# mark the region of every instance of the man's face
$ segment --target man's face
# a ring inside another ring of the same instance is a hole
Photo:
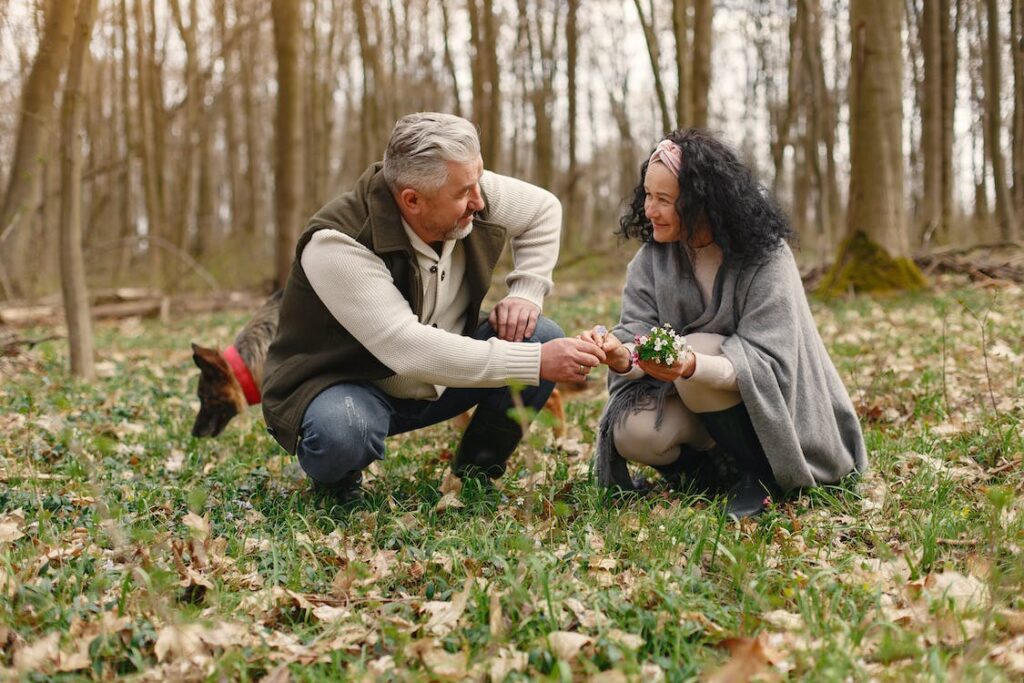
[[[483,159],[478,156],[474,161],[462,163],[456,162],[448,162],[448,181],[434,193],[422,195],[423,206],[416,232],[428,243],[433,243],[465,238],[472,230],[474,213],[483,209],[484,204],[479,185],[479,180],[483,172]]]

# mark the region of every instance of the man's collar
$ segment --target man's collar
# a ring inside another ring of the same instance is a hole
[[[381,171],[382,162],[373,165],[374,174],[369,178],[368,197],[369,220],[373,237],[374,250],[379,253],[397,251],[410,251],[411,246],[402,224],[402,216]]]

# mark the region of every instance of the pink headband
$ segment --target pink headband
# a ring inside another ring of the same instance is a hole
[[[649,164],[659,160],[676,176],[678,177],[682,161],[682,153],[680,147],[670,139],[664,139],[659,143],[649,159]]]

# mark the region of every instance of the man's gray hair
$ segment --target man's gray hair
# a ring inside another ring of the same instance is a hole
[[[479,138],[475,126],[464,118],[445,113],[423,112],[407,115],[398,120],[394,127],[384,156],[383,169],[384,178],[392,192],[396,193],[406,188],[411,188],[424,192],[431,193],[439,189],[447,182],[448,174],[447,162],[465,163],[474,161],[480,154]]]

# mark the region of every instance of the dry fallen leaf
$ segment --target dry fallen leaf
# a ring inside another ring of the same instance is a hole
[[[202,650],[202,641],[200,637],[202,626],[195,624],[185,624],[181,625],[169,625],[160,630],[154,648],[158,662],[185,657],[189,657]]]
[[[622,631],[618,629],[610,629],[607,634],[608,638],[619,643],[629,649],[633,650],[637,650],[641,648],[645,641],[641,636]]]
[[[593,610],[589,609],[579,600],[575,598],[567,598],[562,603],[572,611],[580,625],[586,629],[593,629],[598,628],[608,623],[608,618],[599,610]]]
[[[512,671],[521,672],[526,670],[528,663],[528,654],[512,648],[513,649],[502,649],[497,656],[489,662],[488,672],[490,676],[490,680],[494,682],[500,682],[505,680]]]
[[[465,609],[473,582],[472,577],[468,577],[465,582],[463,591],[452,596],[452,601],[431,601],[423,604],[422,611],[429,612],[431,616],[424,628],[428,633],[441,636],[445,635],[455,628]]]
[[[779,659],[778,655],[768,649],[760,638],[750,638],[742,637],[726,639],[719,644],[730,650],[732,657],[727,663],[712,673],[707,679],[708,683],[745,683],[774,660]]]
[[[489,598],[489,628],[492,638],[498,639],[503,635],[505,628],[504,620],[501,602],[501,593],[496,591],[491,591]]]
[[[585,635],[573,632],[560,631],[556,631],[548,634],[547,640],[552,651],[559,659],[570,661],[576,657],[576,656],[583,647],[592,642],[592,638]]]
[[[208,537],[210,532],[210,528],[208,520],[204,517],[200,517],[194,513],[190,512],[183,517],[182,522],[185,526],[189,528],[193,539],[200,541]]]
[[[804,627],[804,622],[801,615],[779,609],[761,615],[761,620],[774,628],[786,631],[801,631]]]
[[[922,580],[911,583],[908,587],[914,592],[919,593],[921,597],[930,601],[939,600],[951,600],[958,609],[967,609],[975,607],[981,607],[988,603],[989,593],[987,585],[974,576],[961,574],[955,571],[946,571],[938,574],[930,574]]]
[[[25,523],[25,516],[23,510],[20,508],[3,516],[0,520],[0,544],[13,542],[25,536],[22,530]]]
[[[35,642],[20,649],[14,654],[13,663],[16,670],[23,673],[31,671],[43,671],[49,668],[59,658],[59,642],[61,634],[59,631],[53,631]]]
[[[465,652],[450,653],[440,647],[437,640],[432,638],[427,638],[413,643],[408,649],[413,654],[418,657],[432,674],[438,678],[448,680],[461,680],[467,676],[468,657]]]

